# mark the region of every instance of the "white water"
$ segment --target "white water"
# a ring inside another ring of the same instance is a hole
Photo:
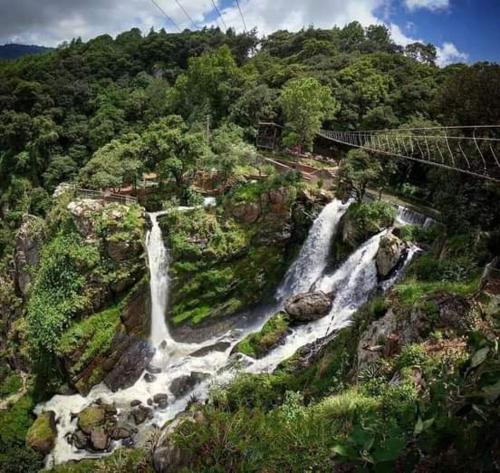
[[[152,364],[163,368],[153,383],[147,383],[142,376],[132,387],[113,393],[103,384],[94,387],[88,396],[55,396],[45,404],[37,407],[37,412],[50,409],[55,411],[58,422],[58,436],[55,447],[48,460],[48,464],[65,462],[69,460],[93,456],[87,452],[75,449],[64,438],[76,429],[76,419],[71,420],[71,413],[77,413],[100,398],[107,402],[114,402],[119,412],[126,412],[132,400],[140,400],[143,404],[156,393],[170,393],[170,403],[164,410],[155,410],[152,424],[161,425],[186,408],[189,398],[194,395],[201,400],[206,398],[212,385],[224,384],[232,379],[238,371],[230,354],[232,347],[250,332],[260,328],[271,315],[281,308],[284,300],[288,295],[308,290],[314,284],[317,289],[336,294],[332,309],[329,315],[315,322],[295,328],[284,343],[260,360],[242,357],[243,366],[238,369],[250,372],[270,372],[282,361],[292,355],[298,348],[350,323],[351,316],[359,306],[365,302],[378,285],[374,260],[383,232],[373,237],[361,246],[334,272],[324,275],[330,248],[340,220],[348,205],[335,201],[325,207],[312,226],[308,237],[297,259],[291,266],[277,292],[278,303],[253,326],[220,335],[200,344],[189,344],[174,342],[165,321],[165,310],[168,294],[168,253],[163,245],[160,228],[156,221],[158,214],[151,214],[152,228],[146,240],[151,274],[152,324],[151,338],[157,348]],[[173,379],[193,372],[203,372],[210,376],[183,399],[174,400],[169,388]],[[221,341],[229,342],[230,346],[223,352],[213,351],[202,357],[189,356],[194,351]]]
[[[421,225],[425,227],[425,228],[435,223],[434,219],[414,210],[398,205],[397,209],[396,220],[399,224],[404,225]]]
[[[146,244],[150,276],[151,312],[151,341],[153,346],[157,346],[169,336],[167,325],[165,319],[169,284],[168,265],[169,255],[163,241],[160,227],[157,218],[163,212],[149,213],[152,226],[146,237]]]

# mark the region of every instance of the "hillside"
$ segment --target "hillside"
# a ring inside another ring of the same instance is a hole
[[[88,41],[74,40],[64,48],[0,63],[0,472],[37,472],[45,465],[53,472],[213,472],[496,471],[500,462],[499,426],[500,186],[494,181],[436,166],[416,157],[417,150],[437,157],[443,151],[435,145],[448,125],[466,127],[468,166],[481,168],[485,152],[500,156],[499,127],[476,130],[476,125],[496,125],[500,119],[500,65],[487,63],[436,66],[437,49],[428,44],[396,45],[385,26],[353,23],[341,28],[278,31],[266,37],[211,28],[174,34],[133,29],[114,37],[103,35]],[[399,159],[317,138],[320,130],[397,130],[410,159]],[[269,133],[276,149],[263,151],[255,146],[259,133]]]
[[[16,59],[26,55],[38,54],[51,51],[51,48],[40,46],[33,45],[11,44],[0,45],[0,59]]]

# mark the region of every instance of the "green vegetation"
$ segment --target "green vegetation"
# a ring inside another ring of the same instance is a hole
[[[59,341],[56,350],[57,356],[68,356],[77,351],[83,350],[80,354],[77,362],[71,366],[71,372],[77,373],[98,355],[102,355],[109,351],[112,340],[119,328],[120,322],[120,314],[123,304],[116,304],[116,305],[73,324],[62,336]]]
[[[23,382],[21,376],[15,373],[10,373],[12,374],[7,375],[5,379],[1,382],[0,387],[0,399],[7,397],[12,394],[16,393],[22,386]]]
[[[285,335],[288,329],[289,322],[285,313],[278,313],[269,319],[264,325],[260,331],[249,335],[237,344],[235,350],[248,356],[255,358],[260,358],[268,353],[272,348],[276,346]]]

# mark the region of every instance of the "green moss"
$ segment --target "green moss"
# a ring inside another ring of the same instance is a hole
[[[278,313],[268,320],[259,332],[248,335],[246,338],[239,342],[236,347],[236,351],[255,358],[260,358],[269,352],[283,337],[286,334],[289,324],[286,314],[282,313]]]
[[[21,389],[23,383],[22,381],[22,377],[15,373],[11,373],[13,374],[8,375],[0,385],[0,398],[4,398],[9,396],[15,393]]]
[[[24,444],[24,440],[28,430],[33,422],[34,418],[32,414],[34,403],[32,396],[28,394],[26,394],[7,410],[0,411],[0,443],[20,443]]]
[[[70,368],[73,373],[78,373],[82,369],[93,359],[100,354],[104,354],[111,348],[111,344],[114,336],[120,323],[120,314],[124,303],[119,303],[109,308],[72,325],[62,336],[57,347],[57,354],[60,356],[68,356],[77,351],[83,350],[80,355],[77,363]]]
[[[41,444],[45,443],[48,445],[53,445],[56,437],[57,433],[51,421],[50,415],[47,411],[39,415],[29,429],[26,436],[26,441],[28,445],[34,447]]]
[[[383,201],[373,201],[366,203],[357,203],[350,206],[346,213],[344,218],[350,221],[355,227],[357,236],[360,238],[359,242],[365,241],[368,237],[377,233],[383,229],[389,227],[395,220],[396,212],[393,206]]]
[[[100,425],[104,422],[105,418],[105,412],[104,408],[97,406],[89,406],[79,413],[78,418],[78,426],[83,432],[90,433],[93,428]]]

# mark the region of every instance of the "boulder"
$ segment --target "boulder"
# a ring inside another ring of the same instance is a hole
[[[76,448],[81,449],[85,449],[88,447],[89,443],[89,438],[85,433],[80,430],[76,430],[71,436],[71,442]]]
[[[146,340],[134,340],[128,347],[111,370],[104,379],[105,384],[114,392],[131,386],[138,380],[145,368],[151,360],[154,354],[154,350]]]
[[[328,295],[320,291],[316,292],[302,293],[294,296],[288,299],[285,304],[285,310],[289,316],[291,321],[297,323],[305,323],[316,320],[326,315],[330,312],[332,305],[332,300]]]
[[[139,425],[146,421],[147,419],[151,419],[153,417],[153,413],[151,408],[142,405],[140,406],[130,412],[129,417],[134,420],[135,425]]]
[[[155,472],[160,473],[176,473],[189,464],[191,457],[188,451],[172,444],[166,444],[168,445],[155,449],[153,456],[153,464]]]
[[[109,446],[110,440],[108,435],[104,428],[100,427],[99,428],[93,429],[91,433],[90,438],[91,445],[94,450],[101,451],[107,450]]]
[[[157,379],[155,375],[149,373],[145,373],[144,378],[144,380],[148,383],[153,383]]]
[[[90,435],[94,429],[103,425],[106,417],[106,409],[102,406],[93,405],[87,407],[81,411],[78,415],[78,419],[77,424],[80,430],[86,434]]]
[[[57,430],[55,418],[55,413],[52,411],[46,411],[41,414],[30,427],[27,433],[26,440],[27,445],[36,451],[46,456],[53,449],[57,435]]]
[[[380,279],[386,279],[396,267],[404,254],[406,249],[406,245],[403,241],[393,234],[392,233],[385,236],[381,239],[378,251],[376,257],[376,265],[378,274]]]
[[[124,422],[120,422],[110,431],[110,435],[111,439],[116,440],[122,440],[127,439],[133,436],[137,432],[136,428],[129,424]]]
[[[170,386],[170,390],[174,397],[179,398],[184,396],[193,390],[195,386],[207,378],[209,375],[205,373],[199,372],[192,372],[188,375],[181,376],[173,380]]]
[[[133,407],[135,407],[142,404],[143,403],[139,400],[134,400],[130,402],[130,406]]]
[[[238,221],[244,223],[253,223],[259,218],[261,211],[260,207],[257,203],[253,202],[244,202],[234,205],[231,209],[231,215]]]
[[[164,393],[158,393],[153,396],[153,402],[156,404],[162,409],[166,408],[168,404],[168,395]]]
[[[154,374],[158,374],[162,372],[162,370],[160,367],[153,365],[149,364],[146,369],[148,372]]]

